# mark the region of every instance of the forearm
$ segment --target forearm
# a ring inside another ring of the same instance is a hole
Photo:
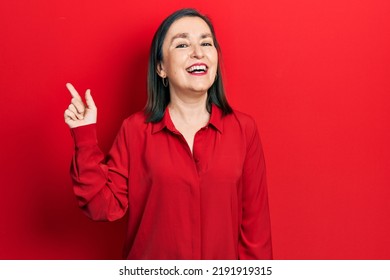
[[[242,212],[240,230],[239,255],[239,259],[272,259],[271,229],[266,174],[265,161],[261,143],[255,124],[247,138],[248,144],[248,149],[242,176]]]
[[[71,166],[71,175],[73,184],[73,188],[80,207],[87,216],[94,220],[115,220],[123,216],[127,208],[126,192],[127,178],[122,174],[109,162],[105,163],[105,156],[99,148],[97,144],[96,135],[96,129],[95,125],[88,125],[88,126],[72,129],[72,133],[75,143],[75,150]]]

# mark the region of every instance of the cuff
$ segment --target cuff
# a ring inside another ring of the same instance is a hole
[[[74,128],[71,129],[71,134],[74,140],[74,143],[77,148],[79,148],[83,146],[87,146],[96,145],[97,141],[96,124],[88,124],[90,125],[81,126]]]

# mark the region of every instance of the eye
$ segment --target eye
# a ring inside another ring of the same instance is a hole
[[[177,48],[184,48],[188,47],[188,45],[183,43],[184,44],[180,44],[175,47]]]
[[[205,42],[200,45],[204,46],[212,46],[214,45],[210,42]]]

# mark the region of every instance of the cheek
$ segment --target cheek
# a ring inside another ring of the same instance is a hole
[[[209,57],[210,55],[210,60],[216,67],[218,63],[218,54],[216,50],[215,49],[211,51],[210,52]]]
[[[180,72],[179,69],[181,69],[185,66],[186,56],[183,54],[179,55],[176,55],[167,57],[166,64],[165,62],[167,72],[171,73],[172,74],[176,74]]]

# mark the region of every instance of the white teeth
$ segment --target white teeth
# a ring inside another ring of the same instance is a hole
[[[206,71],[207,68],[206,65],[197,65],[193,66],[189,68],[187,68],[188,73],[189,72],[200,71]]]

